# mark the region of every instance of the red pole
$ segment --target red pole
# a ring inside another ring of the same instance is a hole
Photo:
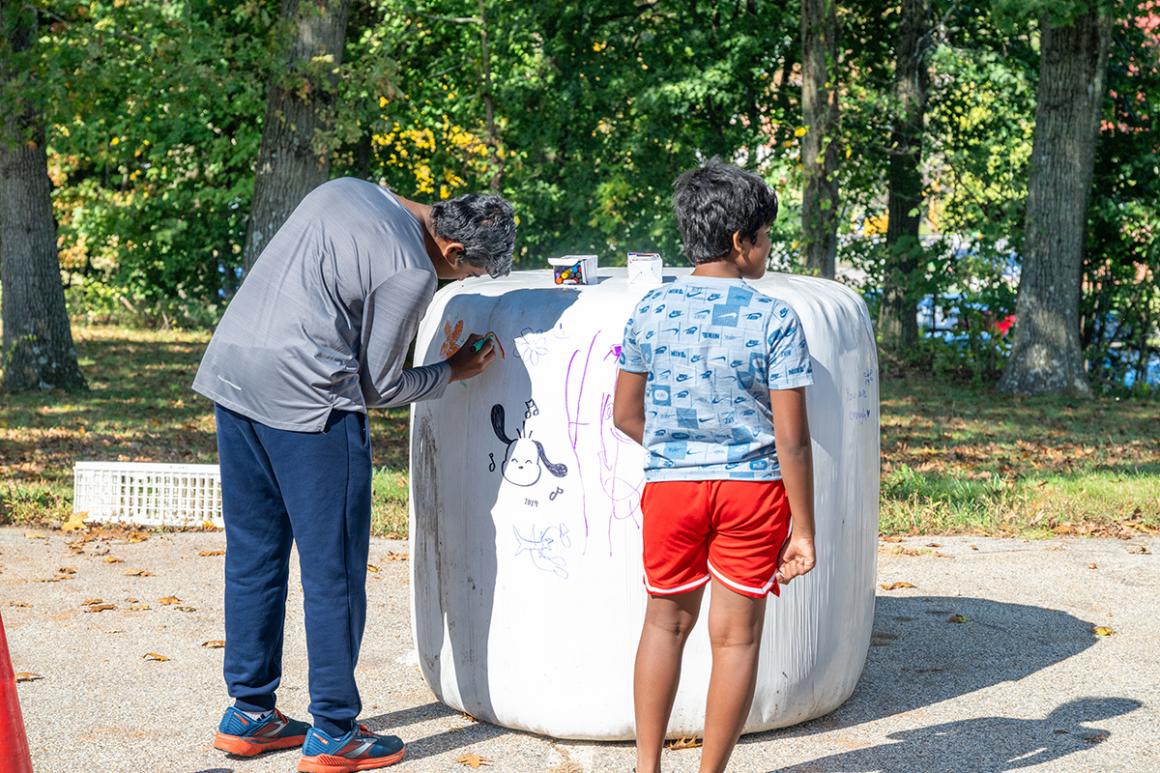
[[[28,743],[26,737],[18,698],[14,672],[11,662],[2,617],[0,615],[0,768],[7,773],[33,773]]]

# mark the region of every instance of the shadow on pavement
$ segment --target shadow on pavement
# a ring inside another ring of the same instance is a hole
[[[850,698],[833,713],[791,728],[743,736],[740,743],[766,742],[778,737],[799,737],[869,722],[928,706],[1007,681],[1016,681],[1085,651],[1097,641],[1090,623],[1058,610],[970,597],[937,597],[931,596],[881,597],[877,599],[871,645],[861,679]]]
[[[977,718],[892,733],[886,737],[896,742],[833,755],[797,765],[776,769],[771,773],[862,773],[870,771],[893,773],[936,770],[945,773],[986,773],[1015,770],[1047,763],[1102,742],[1111,736],[1107,731],[1084,725],[1131,712],[1143,705],[1139,701],[1125,698],[1082,698],[1063,704],[1043,719],[1021,719],[1006,717]]]

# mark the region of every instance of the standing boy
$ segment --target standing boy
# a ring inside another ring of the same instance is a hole
[[[404,745],[398,737],[374,735],[356,721],[362,707],[354,676],[365,622],[372,470],[367,408],[395,406],[440,396],[451,381],[474,377],[495,358],[490,339],[478,349],[466,344],[445,363],[404,369],[408,348],[439,280],[509,273],[515,233],[511,206],[499,196],[469,195],[427,206],[406,200],[375,184],[350,178],[327,182],[310,193],[269,242],[225,312],[201,364],[193,389],[215,402],[227,551],[225,565],[225,680],[234,703],[223,715],[214,746],[245,757],[269,750],[305,746],[297,770],[330,773],[380,768],[403,759]],[[313,726],[286,717],[274,707],[280,681],[285,604],[292,542],[299,551],[304,599]]]
[[[673,201],[686,255],[695,266],[694,273],[645,294],[626,325],[614,402],[615,426],[647,448],[646,486],[642,497],[645,583],[649,598],[636,660],[634,685],[638,773],[656,773],[678,684],[683,647],[698,617],[705,585],[712,583],[709,631],[713,655],[700,771],[723,773],[752,703],[767,594],[814,568],[812,462],[804,388],[813,382],[809,353],[798,319],[788,305],[757,292],[743,280],[762,277],[771,247],[768,228],[778,212],[776,195],[758,176],[716,160],[679,176]]]

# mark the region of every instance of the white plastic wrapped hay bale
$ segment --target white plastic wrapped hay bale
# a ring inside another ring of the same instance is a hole
[[[503,348],[499,361],[478,379],[452,385],[442,399],[416,404],[412,414],[411,519],[413,628],[421,668],[436,696],[450,706],[496,724],[566,739],[632,739],[632,666],[647,597],[642,583],[639,493],[643,486],[643,449],[613,429],[611,406],[623,325],[646,288],[628,284],[623,270],[602,269],[599,285],[559,288],[548,271],[518,272],[505,279],[459,282],[439,291],[419,331],[416,360],[427,364],[443,358],[471,332],[495,331]],[[876,352],[866,306],[853,292],[832,281],[772,274],[754,286],[788,303],[800,317],[813,357],[815,385],[807,391],[814,450],[818,567],[770,601],[755,698],[746,733],[791,725],[831,712],[853,692],[868,650],[873,615],[879,478],[879,410]],[[710,665],[705,609],[688,647],[669,733],[693,736],[701,732]],[[666,270],[666,282],[685,271]]]

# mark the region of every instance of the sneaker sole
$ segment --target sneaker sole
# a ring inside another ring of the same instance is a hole
[[[268,739],[254,739],[217,732],[213,744],[215,748],[237,756],[249,757],[256,756],[265,752],[300,747],[305,743],[306,735]]]
[[[300,773],[352,773],[386,767],[402,761],[405,755],[405,748],[395,754],[388,756],[356,760],[330,755],[305,756],[300,759],[297,769]]]

